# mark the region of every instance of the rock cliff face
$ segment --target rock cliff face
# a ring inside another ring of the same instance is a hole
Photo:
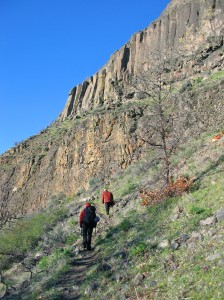
[[[131,76],[137,76],[144,70],[148,70],[153,64],[153,53],[157,54],[161,59],[165,59],[171,70],[172,77],[178,91],[179,104],[178,109],[183,112],[182,123],[189,135],[193,132],[199,134],[204,131],[215,130],[223,126],[224,112],[223,91],[224,81],[220,79],[223,75],[223,40],[224,28],[223,24],[224,0],[173,0],[159,18],[144,30],[133,35],[127,44],[111,56],[107,64],[93,76],[81,84],[71,90],[65,107],[57,121],[39,134],[21,143],[17,146],[9,150],[0,157],[0,201],[1,209],[7,208],[16,214],[27,213],[45,206],[48,199],[53,195],[62,192],[68,195],[72,195],[90,186],[92,181],[104,183],[110,180],[110,176],[142,157],[145,145],[138,138],[136,131],[143,119],[147,107],[143,99],[129,83]],[[202,85],[196,85],[200,81],[209,83]]]
[[[6,206],[10,205],[10,211],[21,212],[25,213],[35,210],[36,208],[45,206],[47,199],[61,192],[71,195],[81,190],[91,186],[91,181],[106,182],[119,169],[125,168],[133,159],[134,153],[140,152],[141,144],[137,139],[134,133],[137,120],[143,113],[141,108],[136,107],[127,111],[122,110],[118,113],[115,111],[106,111],[99,113],[83,116],[78,119],[61,123],[57,122],[36,136],[31,138],[20,145],[10,150],[0,157],[1,187],[1,202]]]
[[[127,83],[129,75],[138,75],[142,69],[148,69],[153,63],[152,53],[157,53],[161,57],[165,56],[169,59],[175,60],[175,65],[174,70],[178,80],[188,76],[210,70],[217,65],[221,66],[223,60],[223,20],[224,2],[221,0],[187,0],[183,1],[173,0],[161,16],[147,28],[132,36],[131,40],[119,50],[113,54],[107,64],[93,76],[81,84],[71,90],[65,108],[62,113],[61,119],[78,114],[83,111],[103,105],[121,101],[123,102],[135,97],[134,93],[130,92],[130,87]],[[222,48],[216,55],[213,52],[218,48]]]

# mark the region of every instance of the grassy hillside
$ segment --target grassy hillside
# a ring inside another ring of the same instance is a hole
[[[100,250],[98,264],[88,272],[86,287],[94,283],[97,288],[89,295],[81,298],[84,299],[128,299],[223,299],[224,289],[223,281],[224,271],[224,255],[223,248],[224,222],[216,219],[217,214],[224,205],[224,187],[223,182],[224,162],[223,149],[224,140],[214,144],[210,143],[211,137],[206,136],[200,140],[192,140],[176,158],[179,162],[193,149],[187,160],[184,170],[190,174],[198,176],[197,183],[193,191],[182,196],[168,199],[162,203],[153,206],[140,208],[138,197],[130,200],[135,203],[131,210],[125,212],[117,225],[111,227],[104,239],[98,239],[97,246]],[[207,220],[207,225],[202,221]]]
[[[74,295],[79,295],[80,299],[217,299],[223,299],[224,289],[224,258],[223,245],[224,227],[223,214],[220,210],[224,207],[224,187],[223,183],[224,165],[224,157],[223,153],[224,137],[212,144],[213,133],[190,141],[180,149],[173,159],[175,175],[194,176],[196,181],[190,192],[178,197],[169,198],[158,204],[150,207],[142,206],[138,190],[154,179],[159,169],[159,164],[152,166],[146,160],[137,163],[115,176],[109,184],[109,189],[114,193],[117,203],[111,219],[106,218],[99,198],[102,188],[96,181],[92,180],[90,187],[91,191],[68,198],[61,194],[50,199],[48,208],[26,219],[16,220],[3,228],[0,239],[0,254],[1,272],[0,295],[5,299],[74,299]],[[85,254],[82,250],[79,227],[77,222],[79,213],[85,202],[81,200],[91,193],[96,197],[93,201],[101,217],[97,236],[94,236],[94,254]],[[91,263],[86,267],[81,283],[75,281],[74,273],[79,271],[78,261],[82,262],[90,255]],[[154,186],[147,186],[154,190]]]

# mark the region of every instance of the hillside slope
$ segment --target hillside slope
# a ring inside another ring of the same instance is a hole
[[[178,197],[172,197],[150,207],[142,206],[139,196],[139,186],[150,179],[157,170],[156,165],[154,170],[147,170],[147,161],[138,164],[134,164],[113,179],[110,183],[110,188],[114,193],[117,203],[111,219],[107,218],[99,199],[100,195],[93,201],[101,218],[96,235],[93,242],[94,250],[91,254],[82,251],[82,241],[79,236],[78,215],[85,202],[82,195],[74,199],[69,199],[62,195],[51,202],[46,210],[20,221],[18,225],[10,225],[10,230],[3,230],[0,240],[1,266],[5,261],[4,269],[9,269],[1,272],[1,281],[0,288],[2,299],[43,299],[47,300],[60,299],[134,299],[138,298],[147,300],[152,299],[223,299],[223,269],[224,257],[223,246],[224,224],[224,189],[223,185],[224,163],[223,151],[224,137],[212,143],[212,136],[205,135],[199,139],[192,139],[180,149],[175,157],[176,165],[179,166],[180,174],[198,177],[191,191]],[[47,226],[42,233],[37,233],[40,223]],[[18,240],[18,229],[20,233]]]
[[[17,216],[24,215],[45,207],[49,198],[61,193],[71,196],[84,190],[88,190],[92,183],[105,184],[119,171],[125,169],[133,163],[145,157],[145,144],[139,137],[139,129],[146,126],[145,121],[149,112],[149,100],[145,93],[139,93],[139,86],[132,86],[133,78],[139,78],[143,71],[148,71],[153,68],[154,60],[153,54],[156,53],[158,60],[165,62],[164,74],[168,74],[172,83],[172,90],[170,94],[170,100],[177,99],[176,112],[178,116],[177,128],[184,132],[187,139],[205,132],[212,132],[223,129],[224,112],[223,107],[223,19],[224,3],[220,0],[195,0],[177,1],[173,0],[161,16],[147,28],[133,35],[128,43],[112,55],[107,64],[87,81],[72,89],[64,110],[56,121],[37,135],[29,138],[0,156],[0,202],[1,210]]]

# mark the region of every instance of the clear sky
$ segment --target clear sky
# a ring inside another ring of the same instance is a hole
[[[69,91],[75,86],[97,72],[109,59],[112,54],[126,43],[134,33],[145,28],[153,21],[157,19],[171,0],[115,0],[111,1],[99,0],[88,0],[84,1],[76,0],[0,0],[0,99],[1,103],[0,122],[0,154],[9,148],[35,134],[46,127],[59,116],[65,105]]]

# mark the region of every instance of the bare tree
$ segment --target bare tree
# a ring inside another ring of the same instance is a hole
[[[128,83],[135,92],[136,97],[147,100],[147,108],[138,129],[138,138],[144,142],[147,146],[156,151],[157,157],[163,165],[163,174],[167,183],[169,183],[172,177],[171,170],[171,158],[177,149],[180,140],[180,136],[176,122],[178,118],[176,106],[176,97],[172,90],[172,86],[173,80],[171,63],[167,60],[165,58],[161,60],[158,55],[154,55],[153,65],[149,66],[145,69],[140,70],[136,76],[128,75]]]

